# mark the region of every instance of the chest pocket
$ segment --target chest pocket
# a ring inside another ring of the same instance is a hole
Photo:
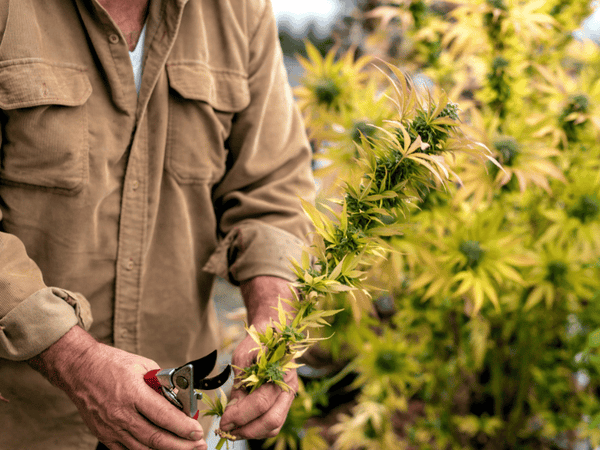
[[[225,173],[227,154],[226,142],[230,132],[235,113],[243,110],[250,102],[248,83],[246,76],[236,72],[210,70],[200,63],[185,63],[167,64],[167,71],[171,93],[169,97],[169,118],[166,154],[166,170],[172,174],[179,183],[216,183]]]
[[[4,184],[46,188],[69,194],[76,193],[86,183],[88,176],[88,117],[85,103],[93,90],[83,67],[67,64],[49,63],[38,59],[21,60],[0,62],[0,106],[2,117],[2,136],[0,183]]]

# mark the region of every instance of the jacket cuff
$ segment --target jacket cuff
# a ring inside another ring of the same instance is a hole
[[[274,276],[290,281],[296,281],[296,276],[292,269],[291,260],[300,260],[304,244],[302,240],[291,234],[279,228],[263,223],[251,221],[243,223],[231,230],[221,242],[204,267],[204,271],[217,275],[236,285],[257,276]]]
[[[75,325],[79,325],[86,330],[90,327],[92,322],[91,309],[88,302],[83,296],[59,288],[47,287],[36,292],[20,303],[0,320],[0,358],[19,361],[29,359],[37,355],[57,341]]]

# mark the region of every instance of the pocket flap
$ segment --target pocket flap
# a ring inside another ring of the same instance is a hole
[[[250,96],[247,78],[244,74],[228,71],[209,69],[203,63],[188,62],[167,64],[167,69],[170,86],[182,96],[187,99],[202,101],[211,105],[214,109],[226,112],[239,112],[248,106],[250,102]]]
[[[5,61],[0,63],[0,108],[6,110],[45,105],[79,106],[85,103],[92,92],[92,88],[84,67],[68,64],[51,63],[38,59],[22,59],[24,60]]]

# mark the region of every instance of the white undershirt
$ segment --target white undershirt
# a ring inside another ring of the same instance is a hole
[[[129,52],[130,57],[132,64],[135,83],[136,88],[138,95],[140,90],[142,75],[142,64],[144,45],[146,30],[146,23],[144,26],[139,37],[138,41],[134,50]]]

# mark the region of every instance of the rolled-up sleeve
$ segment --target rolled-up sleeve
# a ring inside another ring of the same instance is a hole
[[[44,284],[41,272],[35,263],[27,256],[24,245],[15,236],[5,233],[0,233],[0,358],[12,360],[26,360],[40,353],[55,342],[76,324],[88,329],[91,324],[91,310],[87,301],[81,295],[57,288],[48,287]]]
[[[225,277],[236,284],[258,275],[269,275],[294,280],[289,258],[298,259],[310,229],[310,223],[302,209],[300,198],[313,202],[315,187],[310,164],[312,154],[302,119],[297,109],[288,81],[271,4],[268,0],[255,27],[251,29],[249,43],[248,80],[251,99],[250,105],[234,117],[231,133],[227,143],[230,157],[227,174],[214,191],[215,208],[219,221],[219,233],[224,238],[204,269]]]

